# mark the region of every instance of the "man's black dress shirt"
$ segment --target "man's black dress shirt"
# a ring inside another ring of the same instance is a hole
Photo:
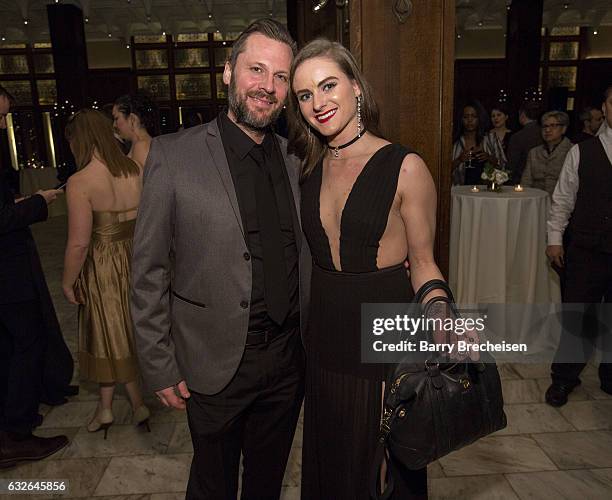
[[[276,325],[268,315],[265,297],[263,256],[257,212],[255,185],[264,174],[250,154],[253,148],[262,147],[266,166],[270,173],[279,214],[280,226],[285,260],[276,264],[285,267],[287,273],[288,289],[290,305],[287,319],[295,319],[299,314],[298,255],[293,224],[294,202],[283,158],[276,139],[272,131],[267,132],[260,147],[233,122],[228,117],[225,111],[218,115],[217,121],[237,196],[240,212],[249,250],[244,259],[252,260],[252,286],[249,331],[261,331]]]

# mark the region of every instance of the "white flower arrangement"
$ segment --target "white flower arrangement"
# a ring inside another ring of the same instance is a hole
[[[488,162],[485,166],[481,175],[481,178],[489,183],[493,184],[497,186],[501,186],[509,180],[509,173],[505,170],[496,168]]]

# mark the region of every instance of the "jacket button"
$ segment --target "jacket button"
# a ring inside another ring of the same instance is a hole
[[[244,259],[247,261],[249,261],[251,258],[250,254],[247,252],[246,251],[243,255]]]
[[[249,304],[248,301],[241,301],[240,306],[244,309],[248,308]]]

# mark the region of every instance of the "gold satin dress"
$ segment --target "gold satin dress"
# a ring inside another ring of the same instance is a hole
[[[92,235],[87,257],[75,286],[75,294],[80,303],[79,310],[79,366],[81,379],[102,383],[124,383],[134,381],[138,375],[138,369],[129,304],[130,266],[135,219],[125,220],[125,215],[137,209],[121,211],[93,211]]]

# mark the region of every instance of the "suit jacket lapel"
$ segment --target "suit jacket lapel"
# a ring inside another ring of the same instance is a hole
[[[216,119],[208,123],[206,130],[206,142],[219,175],[228,196],[245,242],[247,242],[235,188],[227,159]]]

